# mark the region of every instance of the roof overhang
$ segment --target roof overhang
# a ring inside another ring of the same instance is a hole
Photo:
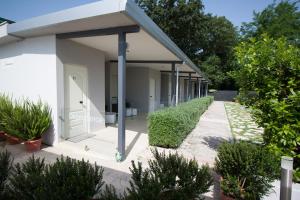
[[[132,0],[102,0],[97,2],[80,6],[49,14],[10,24],[0,25],[0,45],[3,44],[16,41],[24,38],[40,36],[85,31],[89,30],[113,28],[128,26],[139,26],[141,30],[137,33],[129,33],[126,40],[129,44],[128,59],[135,60],[169,60],[182,62],[181,66],[182,70],[187,70],[194,71],[198,74],[206,79],[204,74],[200,70],[176,45]],[[108,59],[112,60],[116,59],[117,47],[117,35],[104,35],[106,36],[84,37],[71,39],[74,41],[101,50],[107,54]],[[158,66],[158,64],[150,63],[148,65]],[[139,64],[131,64],[133,66]]]

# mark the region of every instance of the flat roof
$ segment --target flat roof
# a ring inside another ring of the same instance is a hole
[[[163,51],[164,55],[168,56],[167,60],[173,57],[169,53],[174,55],[177,59],[182,62],[207,80],[206,76],[200,70],[186,55],[155,23],[145,14],[143,10],[136,5],[136,3],[131,0],[103,0],[96,2],[44,15],[7,25],[7,35],[0,35],[0,44],[7,41],[12,42],[12,37],[15,37],[15,40],[19,40],[23,38],[47,35],[72,32],[122,26],[137,25],[141,26],[141,35],[148,40],[148,45],[159,48]],[[93,43],[87,38],[81,40],[75,41],[84,44]],[[143,46],[140,44],[136,44],[144,41],[140,38],[139,42],[132,43],[137,45],[137,53],[139,51],[138,47]],[[159,45],[163,46],[166,49],[164,50]],[[152,45],[151,43],[155,43],[156,46]],[[152,57],[156,54],[154,51]]]

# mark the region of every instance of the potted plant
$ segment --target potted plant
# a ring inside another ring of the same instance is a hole
[[[35,151],[40,150],[42,141],[42,136],[50,127],[52,123],[51,112],[50,108],[47,104],[43,104],[40,100],[38,103],[34,103],[27,101],[24,103],[27,105],[25,109],[26,109],[27,114],[26,118],[29,120],[25,123],[23,139],[26,141],[24,143],[27,151]]]
[[[24,113],[22,113],[22,106],[17,103],[19,102],[13,102],[10,97],[9,97],[5,95],[1,95],[0,98],[0,125],[3,132],[2,135],[5,135],[6,138],[8,143],[14,145],[14,144],[18,144],[22,142],[21,138],[21,134],[23,130],[23,121],[19,121],[21,120]]]
[[[271,183],[277,178],[279,177],[280,167],[280,162],[277,156],[273,154],[263,146],[246,142],[240,142],[230,143],[226,142],[221,145],[218,150],[218,154],[216,160],[216,170],[221,177],[221,199],[225,200],[238,199],[260,199],[269,192],[272,187]]]

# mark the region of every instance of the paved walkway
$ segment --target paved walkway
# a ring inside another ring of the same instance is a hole
[[[195,157],[198,162],[203,164],[206,163],[213,167],[215,158],[217,154],[217,149],[220,143],[231,138],[231,134],[230,127],[227,117],[224,105],[224,102],[220,101],[214,101],[207,111],[202,115],[199,122],[194,130],[188,136],[178,150],[178,151],[182,153],[188,157]]]

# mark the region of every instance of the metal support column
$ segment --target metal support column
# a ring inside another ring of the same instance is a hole
[[[179,67],[176,67],[176,99],[175,97],[176,103],[176,107],[178,104],[179,90]]]
[[[116,156],[116,160],[118,161],[122,161],[125,157],[125,110],[126,80],[126,50],[127,46],[126,41],[126,33],[122,32],[118,34],[118,152]]]
[[[192,84],[191,77],[191,73],[189,73],[188,87],[188,100],[191,100],[192,90]]]
[[[206,91],[205,96],[208,96],[208,81],[206,84],[206,88],[205,93]]]
[[[176,91],[176,86],[175,71],[175,63],[172,63],[172,67],[171,78],[171,103],[173,107],[175,104],[175,97],[176,99],[175,95]]]
[[[201,80],[202,79],[198,80],[198,97],[201,98]]]

